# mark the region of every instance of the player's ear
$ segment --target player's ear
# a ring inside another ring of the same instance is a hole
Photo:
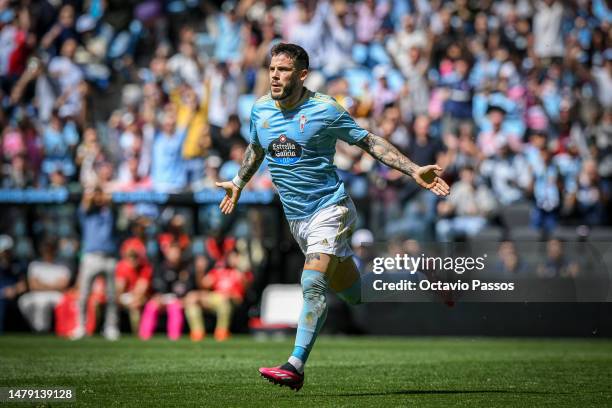
[[[304,82],[308,74],[308,69],[302,69],[300,72],[300,80]]]

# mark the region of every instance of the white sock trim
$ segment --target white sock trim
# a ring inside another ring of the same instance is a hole
[[[295,367],[297,371],[301,374],[303,374],[304,368],[304,363],[298,358],[294,356],[290,356],[288,360],[289,363]]]

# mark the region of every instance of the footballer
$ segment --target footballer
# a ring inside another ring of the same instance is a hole
[[[260,374],[271,382],[298,390],[304,385],[304,366],[327,316],[326,291],[330,288],[349,304],[361,303],[361,277],[351,257],[350,238],[356,219],[355,207],[336,171],[334,164],[335,147],[337,139],[359,147],[384,164],[412,177],[416,183],[439,196],[449,195],[449,187],[439,176],[442,170],[438,165],[418,166],[402,154],[388,141],[359,127],[353,119],[332,97],[308,90],[303,84],[308,75],[309,58],[305,50],[298,45],[281,43],[272,48],[269,70],[270,93],[258,99],[251,112],[249,144],[242,164],[233,181],[216,183],[227,191],[219,206],[223,214],[230,214],[237,204],[242,190],[266,157],[274,185],[278,191],[291,232],[305,255],[305,263],[301,278],[304,304],[299,318],[294,348],[286,363],[276,367],[259,369]]]

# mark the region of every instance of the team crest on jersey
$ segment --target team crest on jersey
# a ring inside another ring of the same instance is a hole
[[[268,152],[274,161],[281,164],[291,164],[297,162],[301,158],[302,152],[302,148],[295,140],[288,138],[285,134],[281,134],[278,138],[271,141],[268,146]]]
[[[269,124],[268,120],[264,120],[263,124],[260,126],[264,129],[268,129],[269,128]]]
[[[306,121],[307,120],[305,115],[303,113],[300,117],[300,123],[299,121],[300,127],[300,131],[303,132],[305,127]]]

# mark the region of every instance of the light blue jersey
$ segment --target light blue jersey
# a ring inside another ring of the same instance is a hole
[[[338,176],[334,164],[335,146],[338,138],[350,144],[355,144],[369,133],[357,125],[347,112],[330,96],[305,90],[304,95],[294,108],[282,110],[269,94],[260,98],[255,104],[251,112],[250,143],[261,146],[265,150],[269,169],[274,183],[279,193],[287,219],[292,220],[307,218],[319,210],[338,202],[347,196],[344,185]]]

